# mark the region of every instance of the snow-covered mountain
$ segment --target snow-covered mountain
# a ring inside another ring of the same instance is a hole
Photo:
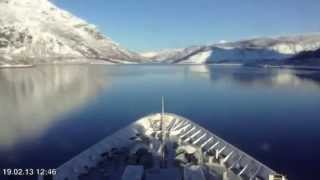
[[[12,64],[19,63],[37,63],[35,61],[46,61],[54,59],[76,58],[101,59],[109,61],[116,60],[122,62],[118,60],[133,61],[142,59],[138,54],[129,51],[121,47],[110,39],[99,32],[95,26],[73,15],[66,11],[59,8],[47,0],[0,0],[0,62]]]
[[[181,63],[196,64],[230,62],[245,63],[266,60],[281,60],[293,57],[299,53],[305,51],[311,51],[320,48],[320,33],[296,36],[269,38],[258,38],[233,42],[224,42],[211,45],[199,46],[148,53],[139,54],[126,50],[101,33],[95,26],[59,8],[48,0],[0,0],[0,66],[4,64],[30,64],[42,62],[54,62],[77,61],[82,60],[86,62],[92,59],[100,59],[99,63],[106,61],[117,63],[145,62],[162,63]]]
[[[152,61],[170,63],[177,63],[194,64],[231,62],[242,63],[247,63],[261,61],[283,60],[294,56],[301,52],[313,50],[320,48],[320,33],[283,37],[265,38],[257,38],[233,42],[226,42],[215,44],[208,46],[199,46],[183,49],[161,51],[157,53],[145,53],[141,55]]]

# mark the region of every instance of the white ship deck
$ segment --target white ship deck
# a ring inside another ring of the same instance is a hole
[[[55,180],[92,180],[96,179],[113,180],[127,180],[128,178],[132,180],[163,180],[164,178],[172,180],[239,180],[243,179],[258,180],[269,180],[269,175],[276,175],[277,173],[257,160],[200,126],[190,120],[174,114],[167,113],[161,114],[159,113],[146,116],[138,120],[126,127],[107,137],[64,164],[57,169],[57,175],[51,177]]]

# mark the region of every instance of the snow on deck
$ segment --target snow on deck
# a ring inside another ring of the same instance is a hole
[[[134,122],[128,126],[107,137],[64,164],[57,169],[57,175],[52,178],[55,180],[68,180],[85,179],[96,173],[95,177],[114,177],[111,179],[116,180],[120,178],[128,165],[139,165],[144,164],[146,166],[144,173],[147,177],[166,177],[158,174],[166,172],[179,179],[183,176],[193,179],[189,172],[197,171],[199,177],[209,179],[213,178],[235,180],[245,178],[254,178],[263,180],[267,180],[270,174],[277,174],[276,172],[242,151],[205,129],[190,120],[174,114],[166,113],[162,119],[160,113],[146,116]],[[149,154],[144,154],[140,158],[135,155],[143,148],[148,150]],[[113,151],[118,151],[118,155],[111,155]],[[115,166],[117,171],[111,171]],[[193,165],[199,165],[200,169]],[[162,159],[163,155],[166,158]],[[117,175],[112,176],[112,173]]]

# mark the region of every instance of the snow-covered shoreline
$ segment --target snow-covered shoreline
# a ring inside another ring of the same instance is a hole
[[[118,65],[148,65],[152,65],[156,66],[161,65],[170,66],[174,65],[183,66],[181,65],[188,66],[197,66],[202,65],[206,66],[235,67],[245,67],[266,68],[271,68],[286,69],[307,70],[320,71],[320,66],[299,65],[272,65],[264,64],[266,65],[249,66],[239,63],[222,63],[202,64],[197,64],[187,63],[183,64],[181,63],[177,64],[159,63],[114,63],[109,61],[97,60],[90,62],[79,62],[81,61],[75,62],[62,62],[48,63],[28,64],[4,64],[0,65],[0,69],[22,68],[32,68],[37,66],[48,65],[108,65],[113,65],[111,66]]]
[[[36,65],[24,64],[18,64],[14,65],[6,64],[2,64],[4,65],[0,65],[0,69],[9,68],[30,68],[35,66]]]

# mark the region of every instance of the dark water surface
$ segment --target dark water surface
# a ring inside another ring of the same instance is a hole
[[[160,100],[162,95],[166,96],[166,110],[187,117],[205,127],[277,171],[288,174],[290,180],[318,179],[320,167],[320,72],[279,69],[265,69],[238,67],[212,66],[179,66],[131,65],[115,66],[93,65],[63,65],[58,66],[39,66],[34,68],[18,69],[0,69],[0,168],[55,168],[77,154],[116,130],[147,114],[160,111]]]

